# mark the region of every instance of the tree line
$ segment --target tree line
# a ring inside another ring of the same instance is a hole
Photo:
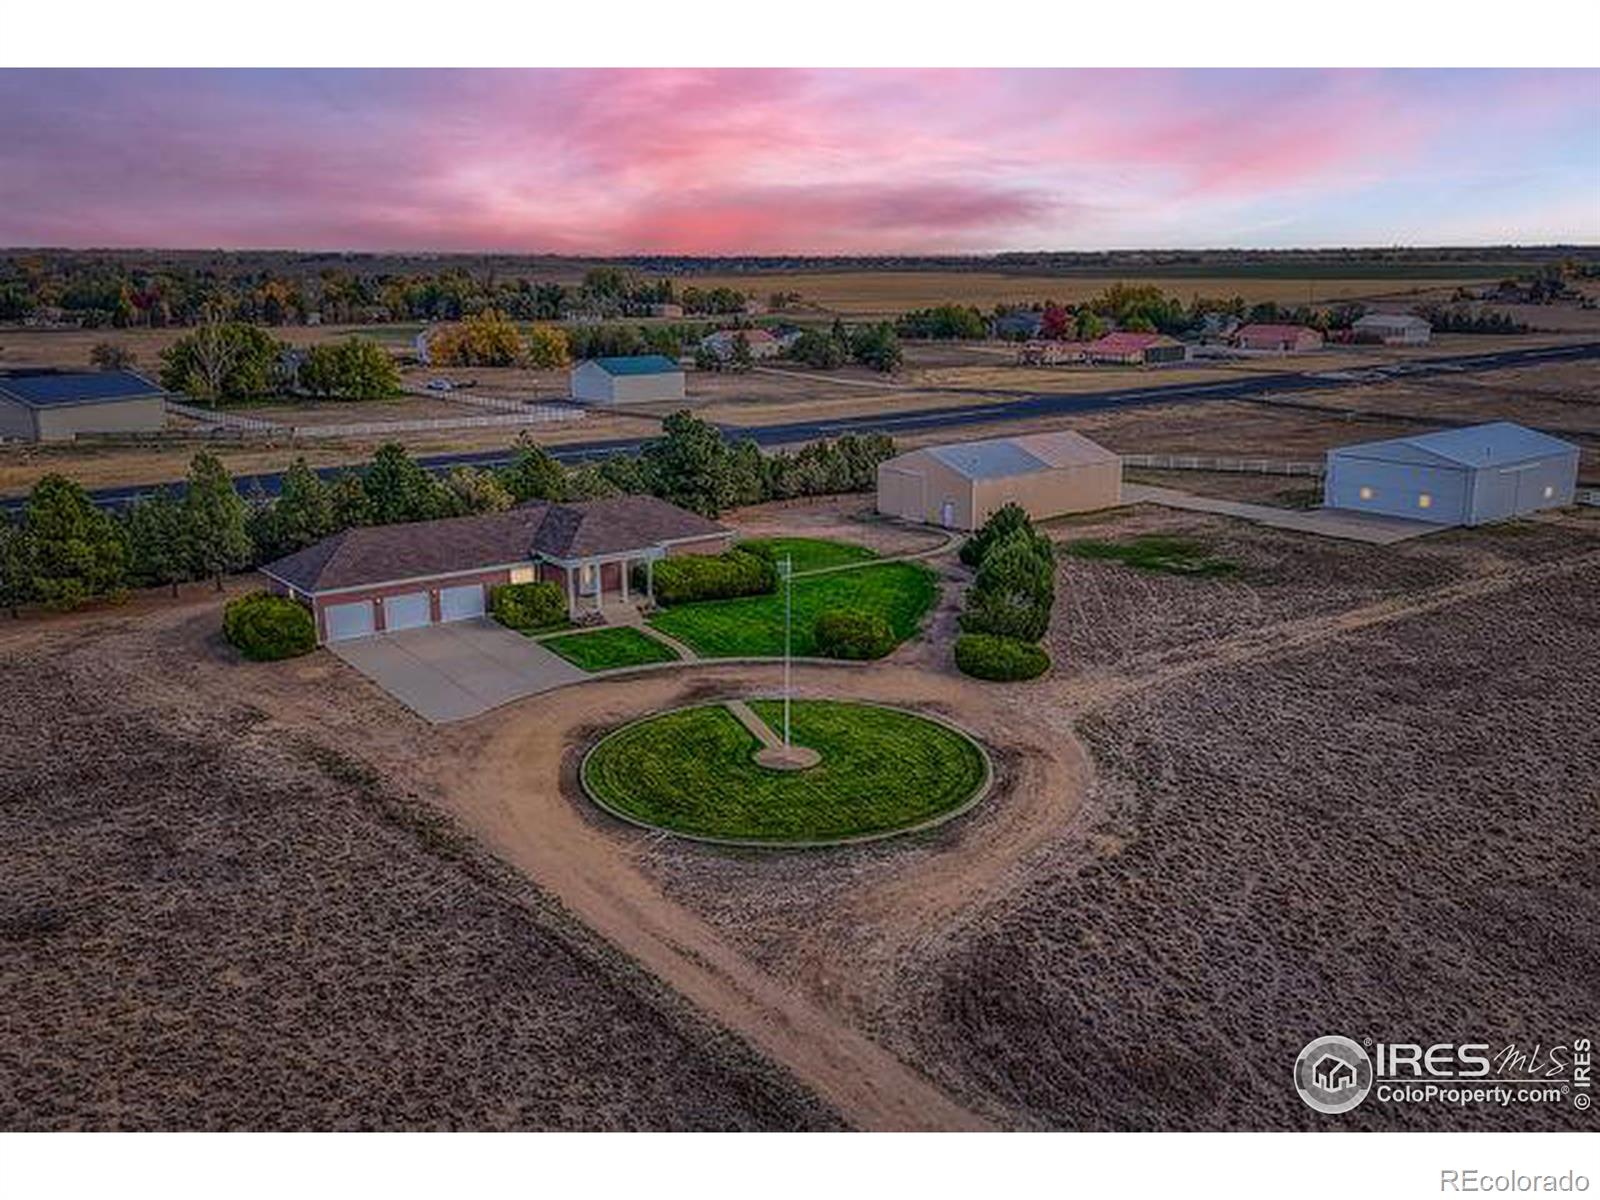
[[[353,526],[395,524],[497,511],[531,500],[575,501],[625,493],[652,494],[711,517],[728,508],[766,500],[871,490],[878,463],[894,454],[893,442],[884,435],[848,436],[767,457],[749,440],[729,443],[717,428],[685,411],[667,417],[662,433],[637,456],[617,456],[569,467],[525,435],[518,439],[512,463],[494,470],[462,466],[440,475],[427,471],[398,443],[381,447],[370,462],[326,479],[299,457],[284,471],[276,497],[255,488],[243,495],[222,463],[209,451],[194,455],[183,490],[163,488],[117,512],[97,507],[78,483],[54,473],[35,484],[17,520],[0,516],[0,605],[14,613],[30,603],[66,611],[96,600],[119,600],[132,586],[177,588],[183,582],[212,579],[220,591],[224,575],[274,560]]]
[[[345,400],[371,400],[396,394],[401,382],[398,366],[386,349],[368,338],[355,337],[296,350],[256,325],[213,318],[161,351],[159,377],[163,387],[212,405],[296,391],[316,397]],[[117,355],[113,346],[97,346],[90,357],[97,367],[132,366],[132,355]]]
[[[124,256],[33,253],[0,256],[0,321],[64,322],[87,328],[159,328],[199,325],[210,311],[221,311],[228,320],[271,326],[457,320],[492,309],[523,321],[651,315],[656,305],[673,304],[689,315],[719,316],[745,313],[749,301],[743,292],[724,286],[681,286],[671,279],[644,275],[623,267],[590,268],[577,285],[501,273],[493,264],[478,272],[458,265],[438,270],[356,270],[332,264],[311,272],[266,266],[258,270],[228,269],[231,261],[253,261],[254,256],[223,256],[194,263],[178,257],[141,262]]]

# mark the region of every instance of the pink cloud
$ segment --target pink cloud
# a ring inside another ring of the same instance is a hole
[[[586,252],[853,252],[1131,244],[1156,236],[1214,244],[1258,227],[1381,229],[1406,181],[1471,163],[1474,170],[1519,179],[1544,168],[1565,171],[1559,194],[1529,198],[1529,211],[1565,211],[1573,189],[1600,170],[1591,135],[1600,111],[1594,72],[648,71],[0,73],[0,244],[134,244],[472,249]],[[1479,200],[1463,188],[1456,227],[1474,227]]]

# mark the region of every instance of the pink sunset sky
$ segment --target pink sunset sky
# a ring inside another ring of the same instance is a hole
[[[1281,246],[1600,241],[1600,71],[796,71],[8,71],[0,75],[0,245],[119,246],[619,253],[881,253],[1198,246]]]

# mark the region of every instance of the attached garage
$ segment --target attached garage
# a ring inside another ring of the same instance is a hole
[[[1328,452],[1324,499],[1327,507],[1401,517],[1447,525],[1479,525],[1573,503],[1580,450],[1575,445],[1513,423],[1496,423],[1344,447]]]
[[[385,597],[382,601],[385,631],[390,632],[431,625],[431,601],[428,591],[420,591]]]
[[[463,586],[447,587],[440,589],[440,622],[448,622],[469,619],[484,616],[486,612],[485,589],[481,583]]]
[[[355,602],[329,605],[323,609],[327,641],[339,641],[368,636],[376,633],[376,616],[373,604],[368,599]]]
[[[885,461],[878,469],[877,511],[890,516],[952,529],[975,530],[1006,503],[1018,503],[1034,520],[1112,507],[1121,504],[1121,460],[1117,455],[1076,432],[1062,431],[926,447]]]

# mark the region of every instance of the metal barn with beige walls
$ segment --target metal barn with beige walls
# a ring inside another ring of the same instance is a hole
[[[886,515],[952,529],[974,530],[1006,503],[1016,502],[1036,520],[1121,505],[1121,461],[1119,456],[1076,432],[1060,431],[924,447],[885,461],[878,467],[877,510]]]

